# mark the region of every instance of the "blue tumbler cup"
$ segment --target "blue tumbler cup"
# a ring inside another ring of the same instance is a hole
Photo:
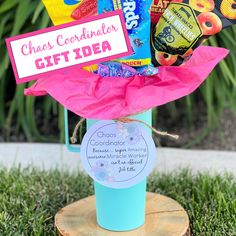
[[[142,181],[132,187],[116,189],[107,187],[100,184],[94,181],[94,185],[96,201],[96,212],[97,222],[99,226],[108,230],[115,231],[127,231],[132,230],[139,227],[143,225],[145,221],[145,215],[146,193],[146,176]],[[65,120],[66,142],[67,147],[70,151],[75,152],[80,152],[80,148],[78,146],[74,146],[70,145],[69,141],[68,122],[68,117],[67,110],[65,110]],[[150,125],[152,124],[152,114],[151,109],[143,113],[132,117],[133,118],[143,121]],[[89,119],[87,121],[87,129],[89,129],[91,125],[95,124],[98,121]],[[145,129],[149,132],[151,136],[151,130],[148,128]]]
[[[96,201],[96,209],[97,223],[102,227],[108,230],[115,231],[125,231],[132,230],[139,227],[143,225],[145,221],[145,214],[146,192],[146,177],[141,182],[131,187],[127,188],[116,189],[107,187],[100,184],[94,181],[94,185]],[[152,118],[151,113],[151,109],[141,114],[134,116],[133,118],[141,120],[151,125],[151,120]],[[88,128],[97,121],[88,119],[87,122],[87,129]],[[151,130],[147,128],[147,132],[151,134]]]

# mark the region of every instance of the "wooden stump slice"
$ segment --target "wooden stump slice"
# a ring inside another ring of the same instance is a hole
[[[168,197],[159,194],[151,193],[147,193],[146,210],[146,217],[145,224],[139,228],[132,231],[120,232],[109,231],[104,229],[97,225],[96,219],[95,200],[95,196],[91,196],[71,204],[61,209],[55,216],[55,224],[61,236],[190,236],[189,221],[187,213],[179,203]]]

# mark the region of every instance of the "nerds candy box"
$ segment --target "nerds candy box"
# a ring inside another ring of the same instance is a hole
[[[130,56],[118,59],[118,61],[122,62],[131,66],[139,66],[148,65],[151,63],[150,42],[150,21],[151,23],[149,9],[153,0],[98,0],[98,13],[101,14],[109,11],[113,11],[118,9],[122,9],[125,21],[131,44],[134,54]]]

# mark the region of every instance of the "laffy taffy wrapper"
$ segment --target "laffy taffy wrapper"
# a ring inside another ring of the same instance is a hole
[[[180,65],[189,58],[195,49],[211,36],[236,23],[236,4],[235,0],[172,0],[161,17],[159,21],[153,30],[151,39],[152,53],[152,63],[156,66],[161,65],[168,66],[172,65],[176,66]]]
[[[219,61],[221,61],[228,53],[228,49],[220,48],[201,46],[194,53],[191,59],[181,67],[169,66],[165,66],[159,67],[159,74],[152,76],[139,76],[137,75],[126,78],[116,77],[109,77],[105,78],[79,68],[68,68],[62,71],[56,71],[50,75],[39,77],[35,84],[25,90],[25,95],[39,96],[48,94],[68,109],[78,115],[86,118],[95,119],[110,119],[127,116],[150,109],[150,108],[164,104],[192,93],[207,77]]]

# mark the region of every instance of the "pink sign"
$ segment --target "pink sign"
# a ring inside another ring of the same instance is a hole
[[[132,49],[129,40],[121,9],[116,11],[107,13],[91,17],[81,20],[58,26],[51,27],[33,32],[16,36],[6,39],[8,49],[16,80],[17,84],[37,79],[56,70],[60,70],[64,68],[79,66],[87,66],[98,63],[115,59],[132,54]]]

